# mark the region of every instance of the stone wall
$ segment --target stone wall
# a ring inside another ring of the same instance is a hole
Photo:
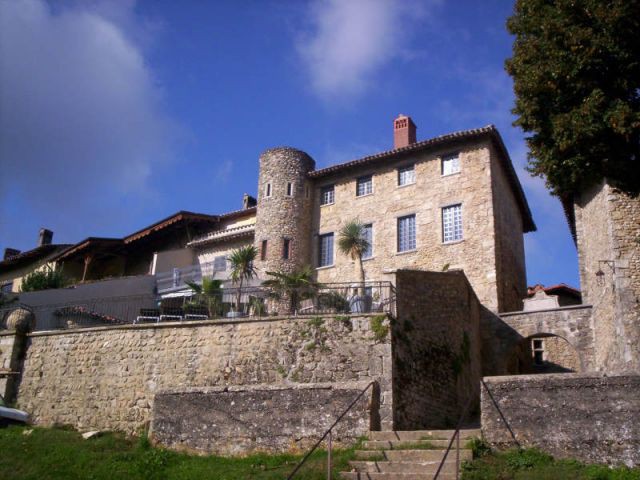
[[[72,331],[38,332],[28,335],[28,345],[18,397],[18,404],[33,416],[34,422],[41,425],[70,424],[79,429],[102,429],[135,432],[149,421],[154,395],[162,390],[194,387],[251,385],[258,384],[289,385],[303,383],[360,381],[378,381],[381,389],[380,415],[382,424],[391,425],[392,416],[391,375],[391,346],[388,339],[381,341],[374,339],[369,316],[354,317],[272,318],[258,320],[216,321],[125,326]]]
[[[495,242],[497,293],[498,297],[499,311],[505,312],[521,310],[523,306],[523,300],[527,294],[524,237],[518,233],[523,231],[523,219],[513,189],[507,179],[507,175],[502,166],[495,147],[491,147],[491,186],[494,209]]]
[[[609,377],[593,374],[553,374],[549,375],[490,377],[484,379],[486,387],[482,389],[481,411],[483,436],[490,444],[501,447],[512,446],[516,441],[523,447],[536,447],[558,457],[573,458],[592,463],[625,464],[629,466],[640,464],[640,375]]]
[[[391,272],[397,269],[414,269],[440,271],[448,265],[450,269],[463,269],[481,302],[492,310],[498,311],[494,215],[491,187],[491,167],[489,142],[476,142],[458,144],[454,150],[444,149],[413,154],[390,162],[385,166],[362,168],[357,171],[317,180],[313,219],[314,246],[312,258],[317,266],[317,235],[334,232],[336,243],[334,247],[334,266],[318,268],[318,281],[333,282],[359,278],[355,262],[337,250],[337,236],[342,225],[355,217],[364,223],[371,223],[373,232],[373,257],[364,261],[367,279],[392,280]],[[463,241],[444,244],[442,240],[442,206],[462,203]],[[416,251],[397,253],[397,217],[416,214]],[[461,169],[459,173],[445,176],[441,174],[441,156],[459,151]],[[356,176],[373,174],[373,194],[356,197]],[[398,186],[398,167],[415,164],[415,184]],[[320,187],[335,184],[335,204],[319,206]],[[508,235],[522,235],[521,230]]]
[[[18,334],[13,330],[0,330],[0,393],[7,401],[12,402],[15,394],[15,381],[18,379],[14,373],[19,372],[21,355],[24,348],[24,336]]]
[[[583,301],[593,304],[595,322],[596,364],[600,370],[615,372],[640,369],[640,263],[640,197],[632,197],[604,183],[590,189],[577,198],[574,207]],[[595,275],[600,271],[604,275]]]
[[[528,346],[532,337],[558,336],[567,341],[579,359],[579,372],[593,371],[595,367],[594,335],[592,311],[591,305],[579,305],[536,311],[503,313],[498,316],[484,310],[482,317],[482,341],[483,375],[504,375],[530,372],[531,352]]]
[[[394,424],[397,429],[447,428],[456,424],[467,403],[471,401],[470,412],[477,411],[481,370],[479,323],[480,305],[471,287],[462,272],[437,272],[397,271],[396,276],[396,289],[401,293],[397,300],[397,319],[392,325],[394,405]]]
[[[300,452],[311,447],[359,395],[369,383],[345,383],[341,384],[257,385],[253,386],[200,388],[158,393],[155,397],[151,427],[152,440],[168,448],[224,455],[244,454],[249,451],[289,452]],[[333,441],[338,445],[352,444],[359,438],[378,426],[378,388],[369,388],[344,417],[333,432]]]

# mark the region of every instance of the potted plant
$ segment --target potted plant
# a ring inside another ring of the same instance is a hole
[[[365,274],[362,259],[363,254],[369,249],[370,245],[369,241],[364,236],[364,225],[357,218],[346,223],[339,232],[338,247],[341,252],[349,256],[356,261],[359,268],[360,278],[360,286],[356,290],[355,294],[350,300],[351,312],[356,313],[362,313],[371,311],[372,299],[370,295],[366,295],[365,284]]]
[[[253,263],[257,256],[257,251],[255,247],[251,245],[236,249],[231,254],[229,258],[231,269],[231,278],[234,285],[238,283],[235,307],[236,308],[227,314],[229,318],[244,316],[240,309],[242,294],[242,287],[244,280],[248,281],[254,278],[257,274]]]

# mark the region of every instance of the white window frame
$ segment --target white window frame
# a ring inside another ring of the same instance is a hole
[[[226,256],[222,255],[214,257],[213,264],[213,271],[216,272],[225,272],[227,269],[227,261]],[[216,266],[216,263],[220,263],[219,264],[223,263],[223,268],[218,268],[221,266]]]
[[[411,185],[416,183],[416,177],[415,164],[411,164],[413,165],[408,165],[398,168],[398,186],[404,186]],[[406,178],[403,184],[403,173],[407,173],[412,171],[411,181],[406,181]]]
[[[442,234],[442,243],[452,243],[462,241],[464,238],[462,202],[441,207]]]
[[[320,205],[322,206],[327,205],[331,205],[335,203],[335,185],[327,185],[320,188]],[[325,193],[330,194],[330,199],[331,201],[326,202],[324,201],[325,197]]]
[[[363,252],[362,259],[364,260],[368,259],[373,258],[373,223],[366,223],[362,225],[365,228],[369,227],[368,228],[370,233],[368,237],[365,235],[365,238],[368,240],[369,244],[369,248],[368,252]]]
[[[328,233],[322,234],[318,236],[318,267],[320,268],[333,266],[334,262],[335,239],[333,231]],[[331,238],[331,251],[328,253],[324,263],[323,262],[323,240],[326,239]]]
[[[459,153],[453,153],[451,154],[441,156],[441,175],[445,176],[453,175],[461,172],[460,156]],[[447,165],[451,165],[450,169],[447,168]]]
[[[373,194],[373,175],[364,175],[356,178],[356,197],[361,197]],[[361,185],[367,185],[368,183],[369,187],[364,187],[364,193],[360,193],[360,189]],[[364,179],[365,181],[361,183]]]
[[[414,214],[410,214],[397,217],[396,224],[396,243],[397,253],[409,252],[416,250],[417,246],[417,238],[416,215]],[[401,221],[409,219],[413,219],[413,236],[412,241],[410,238],[409,244],[404,246],[406,247],[401,249],[402,240],[401,239]]]

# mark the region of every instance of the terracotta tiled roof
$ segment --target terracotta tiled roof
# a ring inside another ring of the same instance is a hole
[[[219,221],[219,216],[215,215],[202,214],[186,211],[180,211],[145,228],[127,236],[123,240],[125,244],[127,244],[140,239],[165,228],[173,224],[180,222],[184,220],[215,224]]]
[[[580,298],[581,296],[581,291],[563,283],[545,287],[544,285],[538,284],[531,286],[527,287],[527,292],[528,296],[534,295],[536,291],[543,290],[547,294],[551,295],[561,293],[565,293],[575,297]]]
[[[227,241],[235,239],[253,237],[255,230],[255,224],[251,224],[222,230],[214,231],[195,239],[187,244],[189,247],[194,247],[206,245],[220,241]]]
[[[37,247],[31,250],[20,253],[0,262],[0,272],[4,272],[16,267],[21,266],[27,263],[40,260],[70,247],[70,244],[50,244]]]
[[[502,139],[494,124],[480,128],[454,132],[411,144],[407,146],[382,152],[340,164],[309,172],[309,178],[320,178],[370,165],[375,165],[386,159],[437,147],[458,143],[462,141],[478,138],[487,137],[491,140],[500,153],[500,157],[507,176],[515,195],[523,217],[524,232],[536,231],[536,227],[523,190]]]
[[[93,237],[89,237],[73,245],[69,246],[51,259],[52,260],[59,261],[79,252],[85,250],[92,248],[98,248],[118,246],[123,244],[123,240],[118,238]]]

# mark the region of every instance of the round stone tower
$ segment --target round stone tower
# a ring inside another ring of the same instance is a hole
[[[266,278],[266,271],[278,271],[291,272],[311,263],[311,237],[312,195],[310,182],[307,178],[307,173],[315,169],[315,161],[304,152],[288,147],[278,147],[264,151],[260,157],[258,191],[258,205],[255,232],[255,246],[258,251],[258,260],[256,264],[261,278]]]

